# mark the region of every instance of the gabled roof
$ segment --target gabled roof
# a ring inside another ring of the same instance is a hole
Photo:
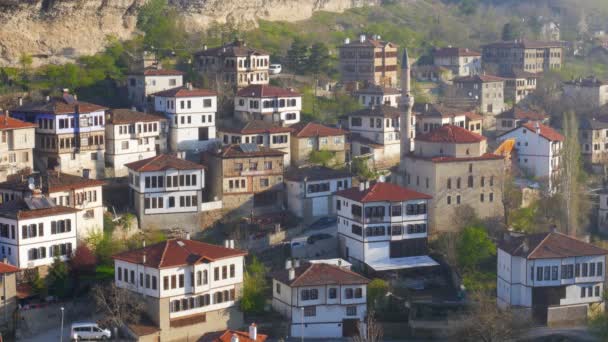
[[[129,109],[112,109],[108,111],[108,118],[106,122],[109,124],[127,124],[141,122],[147,122],[164,121],[167,119],[158,115],[149,114]]]
[[[48,101],[28,103],[12,110],[11,112],[21,113],[52,114],[56,115],[61,114],[88,113],[105,110],[108,108],[82,101],[78,101],[72,94],[64,93],[62,97],[58,98],[52,98]]]
[[[273,123],[262,120],[252,120],[247,122],[234,124],[231,126],[222,127],[217,130],[224,132],[228,132],[238,134],[252,134],[275,133],[285,133],[293,131],[290,127],[283,127]]]
[[[130,169],[137,172],[151,172],[168,170],[172,169],[181,170],[191,170],[204,169],[205,166],[167,154],[162,154],[149,158],[126,164],[124,165]]]
[[[413,110],[417,116],[424,117],[438,117],[445,118],[457,116],[461,115],[465,116],[469,113],[473,114],[473,113],[463,109],[453,108],[447,107],[441,104],[419,103],[415,104]]]
[[[501,77],[490,75],[471,75],[469,76],[457,77],[453,79],[453,82],[458,83],[482,83],[499,82],[503,82],[505,79]]]
[[[13,273],[20,271],[18,270],[20,269],[12,265],[6,263],[0,262],[0,274]]]
[[[35,173],[21,177],[14,177],[4,182],[0,183],[0,189],[8,189],[16,191],[29,192],[28,179],[31,178],[34,180],[34,184],[42,189],[43,193],[47,194],[56,192],[60,192],[100,186],[106,184],[100,180],[86,178],[75,175],[61,173],[54,171],[48,171],[44,173]]]
[[[28,219],[52,216],[58,215],[71,214],[78,212],[79,210],[73,208],[62,206],[57,206],[53,204],[46,198],[42,197],[43,198],[35,198],[21,199],[5,202],[0,205],[0,217],[3,217],[11,219]]]
[[[443,48],[438,48],[433,51],[433,55],[436,57],[480,57],[481,53],[477,51],[466,48],[452,47],[441,47]]]
[[[369,84],[364,88],[360,89],[355,92],[355,94],[378,95],[399,95],[401,94],[401,90],[396,88],[386,87],[384,87],[379,85]]]
[[[268,98],[281,97],[299,97],[302,95],[300,93],[296,92],[291,89],[287,89],[273,86],[269,85],[250,85],[242,89],[237,92],[237,96],[242,97]]]
[[[178,98],[183,97],[202,97],[217,96],[217,93],[213,91],[205,89],[190,88],[187,86],[178,87],[162,91],[152,94],[153,96],[164,97],[174,97]]]
[[[256,339],[254,340],[250,337],[249,332],[230,330],[226,330],[220,335],[214,339],[206,340],[203,338],[203,342],[232,342],[233,335],[236,335],[238,338],[238,342],[265,342],[269,336],[262,334],[258,333]]]
[[[248,47],[246,43],[237,39],[237,40],[219,47],[207,49],[204,49],[200,51],[195,53],[195,56],[204,56],[227,57],[246,57],[250,55],[269,55],[268,53],[261,50]]]
[[[608,82],[604,81],[601,80],[594,76],[588,76],[590,77],[573,79],[572,80],[564,82],[564,84],[569,85],[581,87],[597,87],[602,86],[608,84]]]
[[[7,130],[21,129],[32,128],[36,128],[37,126],[35,124],[23,121],[13,118],[0,114],[0,127],[0,131]]]
[[[138,264],[142,264],[148,267],[159,269],[176,267],[195,264],[205,261],[210,262],[222,259],[247,255],[247,252],[236,249],[232,249],[193,240],[181,239],[170,239],[153,245],[138,249],[117,254],[113,256],[113,259]],[[144,254],[146,261],[144,264]]]
[[[329,285],[364,285],[369,284],[370,280],[354,272],[339,266],[322,263],[304,263],[299,267],[295,268],[295,278],[289,281],[289,271],[286,269],[274,273],[273,278],[280,282],[292,287],[316,286]]]
[[[347,114],[347,116],[371,116],[376,117],[395,118],[400,117],[403,112],[397,108],[391,106],[385,105],[381,105],[379,106],[375,106],[361,109]]]
[[[503,112],[497,115],[496,118],[503,119],[529,120],[541,121],[547,119],[548,115],[544,113],[540,112],[525,110],[515,107],[511,109]]]
[[[350,178],[353,175],[346,171],[333,169],[327,167],[321,166],[310,166],[308,167],[304,167],[288,170],[290,171],[285,174],[284,179],[291,181],[304,181],[305,179],[308,181],[314,181],[334,179]]]
[[[273,156],[275,157],[282,156],[286,154],[285,152],[279,150],[261,146],[254,144],[233,144],[224,146],[217,151],[209,151],[205,153],[217,156],[223,158],[230,158],[253,157],[269,157]]]
[[[601,248],[558,232],[548,232],[518,237],[513,237],[498,244],[498,248],[513,256],[522,257],[528,259],[540,259],[561,258],[581,256],[596,256],[608,254],[607,250]]]
[[[401,202],[415,200],[431,199],[432,197],[426,194],[422,193],[390,183],[382,182],[378,182],[373,184],[366,189],[362,191],[357,187],[353,187],[348,189],[337,192],[335,195],[347,198],[354,201],[362,203],[375,202]]]
[[[564,136],[552,128],[546,125],[536,122],[526,122],[520,126],[532,132],[536,132],[537,126],[540,130],[540,136],[550,141],[563,141],[565,140]],[[518,127],[513,130],[519,129]],[[508,132],[504,134],[508,134]]]
[[[145,76],[177,76],[184,75],[184,72],[176,70],[168,69],[147,68],[141,73]]]
[[[542,48],[559,47],[563,47],[563,42],[557,41],[536,41],[521,39],[523,40],[504,41],[487,44],[482,46],[482,48]]]
[[[608,121],[603,120],[602,118],[591,117],[582,117],[579,121],[579,128],[582,129],[587,130],[591,130],[608,129]]]
[[[445,125],[432,131],[418,136],[414,139],[417,141],[422,141],[440,143],[473,143],[480,142],[487,139],[483,136],[478,134],[461,127],[453,125]]]
[[[337,128],[329,127],[321,124],[310,122],[309,123],[299,122],[289,127],[292,129],[292,135],[298,138],[317,137],[321,137],[336,136],[345,135],[347,131]]]

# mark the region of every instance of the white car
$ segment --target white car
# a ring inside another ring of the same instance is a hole
[[[71,330],[70,335],[71,339],[75,341],[88,340],[107,340],[111,338],[111,331],[107,329],[103,329],[98,326],[98,324],[90,322],[82,322],[78,323],[73,323],[71,326]]]
[[[274,75],[275,74],[279,74],[282,72],[282,68],[281,64],[271,64],[269,67],[269,73]]]

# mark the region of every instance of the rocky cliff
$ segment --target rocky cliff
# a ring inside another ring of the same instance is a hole
[[[15,65],[23,53],[34,55],[35,64],[63,62],[77,56],[96,52],[103,48],[107,35],[113,35],[121,39],[129,38],[134,32],[138,10],[147,0],[0,0],[0,65]],[[350,8],[376,4],[381,0],[168,0],[172,5],[177,7],[184,15],[188,29],[194,31],[203,29],[213,22],[223,22],[230,21],[245,27],[252,27],[258,19],[296,21],[308,18],[317,10],[340,12]]]

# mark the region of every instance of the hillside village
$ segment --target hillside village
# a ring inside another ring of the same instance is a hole
[[[0,120],[0,262],[1,285],[0,330],[4,339],[30,341],[105,339],[137,341],[382,341],[386,340],[471,341],[523,341],[560,336],[602,340],[608,337],[608,317],[605,313],[608,221],[608,82],[599,75],[580,75],[556,82],[555,77],[578,53],[573,41],[562,40],[559,23],[545,20],[541,36],[531,38],[505,24],[502,39],[466,46],[436,45],[424,56],[371,31],[345,37],[332,53],[321,41],[308,46],[296,37],[285,55],[276,55],[234,34],[219,44],[195,46],[193,53],[148,46],[130,55],[118,100],[109,77],[95,87],[95,97],[67,82],[59,87],[37,88],[23,84],[39,82],[24,62],[21,77],[1,99],[4,106]],[[603,32],[596,32],[593,51],[606,54]]]

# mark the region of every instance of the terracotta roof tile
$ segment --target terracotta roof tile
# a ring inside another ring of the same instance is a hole
[[[438,48],[432,53],[436,57],[481,57],[481,53],[477,51],[466,48],[452,47],[441,47],[443,48]]]
[[[237,96],[242,97],[268,98],[281,97],[300,97],[301,94],[290,89],[286,89],[278,87],[267,85],[250,85],[238,91]]]
[[[231,342],[234,335],[238,336],[238,342],[265,342],[269,336],[262,334],[258,333],[256,339],[254,340],[250,337],[249,332],[237,331],[231,330],[227,330],[223,332],[220,332],[220,335],[214,338],[205,340],[203,341],[208,342]]]
[[[497,154],[490,153],[486,153],[480,156],[464,157],[439,156],[431,157],[424,157],[418,156],[412,153],[406,157],[414,159],[425,160],[430,161],[434,163],[462,162],[474,161],[495,160],[501,160],[505,157]]]
[[[289,281],[289,271],[285,269],[274,273],[273,277],[280,282],[293,287],[329,285],[364,285],[369,284],[370,280],[350,270],[334,265],[319,263],[304,263],[299,267],[295,268],[295,278]]]
[[[164,97],[174,97],[178,98],[183,97],[204,97],[217,96],[217,93],[213,91],[205,89],[191,88],[185,86],[181,86],[183,87],[178,87],[162,91],[152,94],[153,96]]]
[[[365,190],[361,191],[358,187],[354,187],[337,192],[335,195],[347,198],[351,200],[363,203],[374,202],[400,202],[414,200],[431,199],[432,197],[426,194],[414,191],[391,183],[382,182],[378,182],[373,184]]]
[[[458,116],[462,115],[475,114],[471,112],[463,109],[455,108],[451,108],[441,104],[419,103],[420,104],[415,104],[413,110],[415,114],[421,116],[442,117],[442,118]],[[483,117],[479,116],[479,120]]]
[[[2,115],[1,117],[0,115],[0,131],[5,130],[21,129],[30,128],[36,128],[37,126],[38,125],[13,118]]]
[[[208,151],[204,153],[217,156],[223,158],[229,158],[252,157],[267,157],[274,156],[278,157],[287,154],[284,152],[279,150],[261,146],[254,144],[233,144],[224,146],[218,151]]]
[[[56,171],[49,171],[45,173],[35,173],[22,177],[15,177],[4,182],[0,183],[0,189],[9,189],[17,191],[25,191],[29,192],[28,181],[29,178],[33,178],[36,185],[41,187],[43,192],[47,194],[57,192],[101,186],[105,184],[105,182],[99,180],[91,179],[69,174],[54,172]]]
[[[386,46],[393,47],[398,47],[396,44],[386,41],[371,38],[367,38],[362,42],[359,40],[351,40],[349,44],[345,44],[339,47],[342,47],[340,48],[349,47],[361,47],[368,46],[372,47],[379,48]]]
[[[127,124],[139,122],[147,122],[164,121],[167,119],[158,115],[143,113],[144,112],[134,111],[130,109],[110,109],[107,116],[108,118],[107,123],[112,124]]]
[[[427,133],[426,133],[416,137],[416,141],[421,141],[441,143],[473,143],[480,142],[487,139],[483,136],[478,134],[461,127],[453,125],[446,125]]]
[[[5,202],[0,205],[0,216],[12,219],[19,219],[17,220],[45,217],[58,215],[71,214],[78,212],[78,210],[73,208],[62,206],[57,206],[43,207],[39,209],[30,209],[23,198],[16,200]]]
[[[0,262],[0,274],[10,273],[14,273],[19,271],[19,268],[16,267],[12,265],[6,263]]]
[[[309,123],[299,122],[289,127],[293,130],[292,135],[299,138],[315,137],[319,137],[338,136],[345,135],[347,132],[341,129],[326,126],[321,124],[310,122]]]
[[[608,251],[594,245],[579,240],[561,233],[555,232],[549,232],[517,237],[513,237],[500,243],[498,247],[512,256],[516,256],[531,259],[538,259],[561,258],[580,256],[584,256],[607,255]]]
[[[176,70],[166,69],[147,68],[143,71],[143,75],[148,76],[174,76],[184,75],[184,72]]]
[[[204,169],[205,166],[167,154],[163,154],[149,158],[126,164],[124,165],[130,169],[139,172],[147,172],[162,171],[171,169],[184,170],[189,170]]]
[[[38,102],[28,103],[13,110],[10,112],[21,113],[31,113],[52,114],[56,115],[61,114],[72,114],[77,112],[82,113],[88,113],[106,110],[106,107],[74,99],[73,95],[65,93],[62,98],[53,98],[46,102]]]
[[[387,87],[383,87],[378,85],[369,84],[368,86],[362,89],[357,90],[354,94],[362,94],[383,95],[399,95],[401,94],[401,90],[396,88]]]
[[[521,125],[532,132],[535,132],[537,125],[540,130],[540,135],[546,139],[552,141],[564,141],[565,137],[551,127],[537,122],[527,122]]]
[[[252,120],[245,123],[241,123],[230,126],[222,127],[218,130],[225,132],[229,132],[239,134],[251,134],[274,133],[285,133],[293,131],[290,127],[283,127],[273,123],[267,122],[263,120]]]
[[[203,261],[203,260],[211,262],[222,259],[247,255],[247,252],[236,249],[232,249],[193,240],[179,239],[171,239],[143,248],[138,249],[121,253],[113,256],[114,259],[137,264],[143,264],[143,256],[146,255],[146,259],[145,266],[159,269],[164,268],[170,268],[195,264]]]
[[[496,76],[490,75],[471,75],[473,76],[468,76],[458,77],[453,79],[453,82],[458,83],[482,83],[497,82],[501,82],[505,80],[504,78]]]

